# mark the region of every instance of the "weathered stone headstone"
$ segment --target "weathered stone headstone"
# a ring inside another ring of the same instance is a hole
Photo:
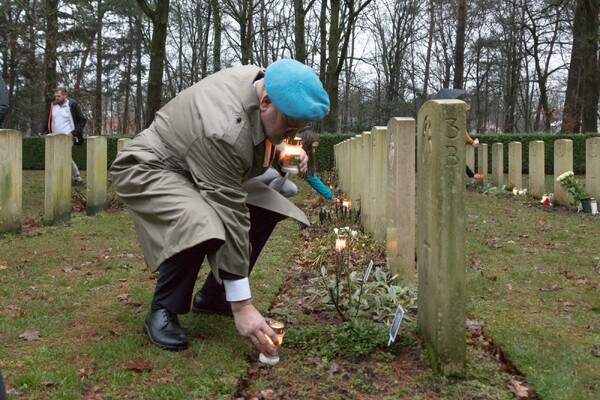
[[[16,130],[0,129],[0,233],[17,233],[21,231],[22,213],[22,134]]]
[[[411,118],[393,118],[388,121],[387,129],[388,133],[388,173],[387,196],[387,227],[386,244],[387,264],[392,274],[400,276],[404,283],[410,287],[416,287],[415,245],[416,241],[416,215],[415,192],[415,120]]]
[[[467,145],[466,148],[466,165],[472,170],[470,171],[475,171],[475,149],[476,148],[471,145]]]
[[[554,142],[554,186],[555,200],[561,204],[567,204],[573,201],[573,197],[563,189],[559,182],[556,181],[556,178],[566,171],[573,171],[573,142],[569,139],[559,139]]]
[[[536,197],[540,197],[546,192],[545,181],[545,156],[544,141],[531,141],[529,144],[529,194]]]
[[[522,188],[522,146],[521,142],[514,141],[509,143],[508,148],[508,186],[515,188]]]
[[[106,209],[107,193],[107,144],[106,137],[100,136],[93,136],[87,138],[87,202],[86,211],[88,215],[93,215]]]
[[[598,201],[600,198],[600,138],[596,137],[586,139],[586,179],[585,183],[587,192]]]
[[[418,113],[417,152],[417,200],[418,296],[419,300],[418,321],[432,349],[441,373],[445,375],[463,375],[465,371],[466,353],[466,335],[465,330],[466,312],[465,275],[465,207],[464,203],[465,137],[464,133],[466,120],[464,102],[456,100],[432,100],[425,103]]]
[[[374,218],[372,231],[375,239],[379,241],[384,241],[387,229],[386,211],[387,195],[387,177],[388,169],[387,165],[388,157],[388,138],[387,127],[377,126],[371,129],[373,147],[371,176],[372,188],[371,210]]]
[[[503,147],[503,143],[492,143],[492,171],[491,182],[492,186],[501,187],[504,182],[504,170]]]
[[[117,151],[119,152],[123,150],[131,141],[133,139],[127,138],[121,138],[117,140]]]
[[[50,134],[45,137],[45,203],[44,224],[50,224],[70,221],[71,201],[71,154],[72,140],[70,135],[60,134]]]
[[[485,143],[481,143],[477,148],[477,172],[481,173],[484,179],[489,179],[488,174],[488,145]]]
[[[351,138],[351,162],[350,166],[351,173],[350,175],[351,177],[349,189],[349,196],[352,203],[352,207],[356,209],[358,205],[360,196],[358,189],[358,181],[361,177],[360,176],[360,165],[358,165],[358,155],[360,151],[359,145],[362,143],[361,135],[357,135]]]
[[[371,188],[368,179],[363,179],[363,194],[361,197],[361,222],[364,227],[367,227],[371,225],[370,220],[373,213],[372,197],[369,193]],[[370,177],[372,164],[372,152],[373,148],[372,141],[372,134],[369,132],[365,132],[361,135],[362,141],[362,172],[364,177]]]

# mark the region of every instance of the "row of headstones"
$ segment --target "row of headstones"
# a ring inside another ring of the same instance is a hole
[[[72,145],[70,135],[58,134],[46,135],[45,144],[44,203],[44,211],[43,222],[48,225],[69,221],[71,217],[71,175]],[[0,233],[11,233],[20,232],[23,218],[22,201],[23,186],[22,181],[22,134],[15,130],[0,130]],[[106,137],[98,136],[87,137],[87,160],[86,211],[89,216],[106,209],[107,199],[107,144]],[[124,138],[118,141],[118,150],[126,146],[129,140]]]
[[[545,182],[545,154],[543,141],[530,141],[529,146],[529,174],[528,193],[536,197],[541,197],[547,190]],[[600,137],[586,138],[586,147],[585,182],[586,192],[592,197],[600,199]],[[555,178],[568,171],[573,171],[573,141],[569,139],[559,139],[554,142],[554,174]],[[507,187],[522,188],[522,142],[511,142],[508,146],[508,176]],[[493,186],[500,187],[505,184],[503,143],[493,143],[491,155],[492,165],[490,181]],[[477,171],[486,175],[488,170],[488,144],[481,144],[477,149]],[[572,196],[565,191],[554,178],[553,190],[556,200],[562,204],[566,204],[572,201]],[[467,145],[466,154],[467,165],[473,169],[474,163],[474,148]]]
[[[373,233],[374,237],[386,242],[388,265],[393,275],[399,275],[408,286],[413,286],[416,272],[419,304],[418,321],[437,361],[441,373],[448,375],[464,374],[466,357],[465,234],[465,209],[464,202],[466,151],[465,153],[466,110],[464,102],[455,100],[433,100],[425,103],[419,111],[415,149],[415,120],[410,118],[391,118],[386,127],[377,127],[338,144],[334,148],[335,159],[340,188],[349,195],[354,204],[360,202],[361,220],[365,229]],[[418,256],[415,270],[415,248]]]

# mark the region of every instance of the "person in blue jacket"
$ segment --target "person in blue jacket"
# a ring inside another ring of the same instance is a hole
[[[308,156],[308,167],[305,179],[308,184],[317,192],[326,199],[329,200],[333,198],[333,193],[318,177],[315,172],[315,158],[316,150],[319,144],[319,140],[317,134],[311,130],[307,130],[301,133],[302,147]]]

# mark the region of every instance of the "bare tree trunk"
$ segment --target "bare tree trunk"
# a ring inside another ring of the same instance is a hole
[[[329,94],[330,102],[330,109],[323,121],[323,126],[326,131],[331,132],[339,132],[339,77],[343,68],[344,62],[347,56],[351,35],[355,28],[356,19],[361,12],[372,0],[366,0],[358,5],[352,0],[346,0],[345,5],[349,8],[344,14],[347,18],[340,25],[340,14],[341,8],[340,0],[330,0],[330,8],[331,28],[329,37],[328,56],[325,80],[325,88]]]
[[[136,133],[141,132],[143,123],[142,119],[143,111],[143,105],[142,98],[143,94],[142,85],[142,39],[141,41],[142,33],[142,26],[140,18],[136,18],[135,22],[135,33],[139,39],[135,41],[136,45],[136,90],[135,113],[135,129]]]
[[[581,120],[583,112],[583,104],[582,95],[588,84],[585,79],[587,74],[584,68],[589,64],[584,60],[592,55],[595,61],[598,53],[596,48],[592,54],[585,54],[590,48],[585,42],[590,39],[588,30],[589,26],[593,26],[593,22],[588,24],[588,18],[592,18],[597,21],[598,15],[597,0],[577,0],[574,18],[573,42],[563,112],[563,119],[561,129],[561,133],[578,133],[582,129]],[[597,29],[593,34],[596,38],[594,41],[597,47]],[[593,16],[591,13],[593,8],[597,11]]]
[[[103,9],[102,0],[98,0],[97,3],[98,8],[97,13],[97,17],[96,54],[96,79],[95,96],[94,121],[93,132],[98,135],[102,135],[102,91],[103,83],[102,85],[103,63],[103,40],[102,31]]]
[[[424,78],[423,95],[422,102],[424,103],[427,98],[429,82],[430,75],[431,53],[432,55],[433,40],[435,25],[435,16],[433,0],[430,0],[429,5],[430,20],[429,21],[429,27],[428,31],[429,33],[425,64]]]
[[[213,29],[214,33],[213,38],[213,72],[218,72],[221,68],[221,45],[222,23],[222,16],[220,7],[219,0],[212,0],[211,2],[213,13],[214,23]]]
[[[456,88],[462,89],[463,85],[464,65],[464,51],[466,16],[466,7],[465,0],[458,0],[457,30],[456,33],[455,70],[453,87]]]
[[[162,104],[163,80],[164,64],[165,60],[168,16],[169,12],[169,0],[157,0],[155,8],[151,7],[147,0],[136,0],[145,14],[153,22],[153,31],[150,48],[150,64],[148,80],[147,106],[144,118],[144,126],[148,127],[153,121],[155,114],[160,108]]]
[[[46,44],[44,54],[44,74],[45,78],[44,93],[46,106],[45,113],[47,114],[49,110],[49,105],[53,100],[53,91],[57,84],[57,75],[56,71],[57,59],[58,22],[58,8],[59,0],[45,0],[44,5],[46,28],[45,32],[46,40]]]
[[[598,61],[598,33],[599,23],[598,19],[599,9],[599,0],[591,0],[585,4],[585,40],[586,50],[584,51],[583,68],[583,77],[585,84],[585,89],[582,94],[582,132],[597,132],[598,106],[600,85],[600,81]]]
[[[305,21],[307,14],[314,4],[314,0],[309,1],[309,2],[305,8],[302,0],[294,0],[294,32],[296,51],[295,59],[303,63],[306,63],[307,57],[306,43],[305,32],[306,28]]]

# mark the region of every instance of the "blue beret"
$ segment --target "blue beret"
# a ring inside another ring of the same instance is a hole
[[[329,111],[330,103],[328,95],[313,69],[306,65],[294,59],[281,59],[266,67],[264,81],[267,94],[276,107],[285,115],[293,119],[303,121],[321,121]]]

